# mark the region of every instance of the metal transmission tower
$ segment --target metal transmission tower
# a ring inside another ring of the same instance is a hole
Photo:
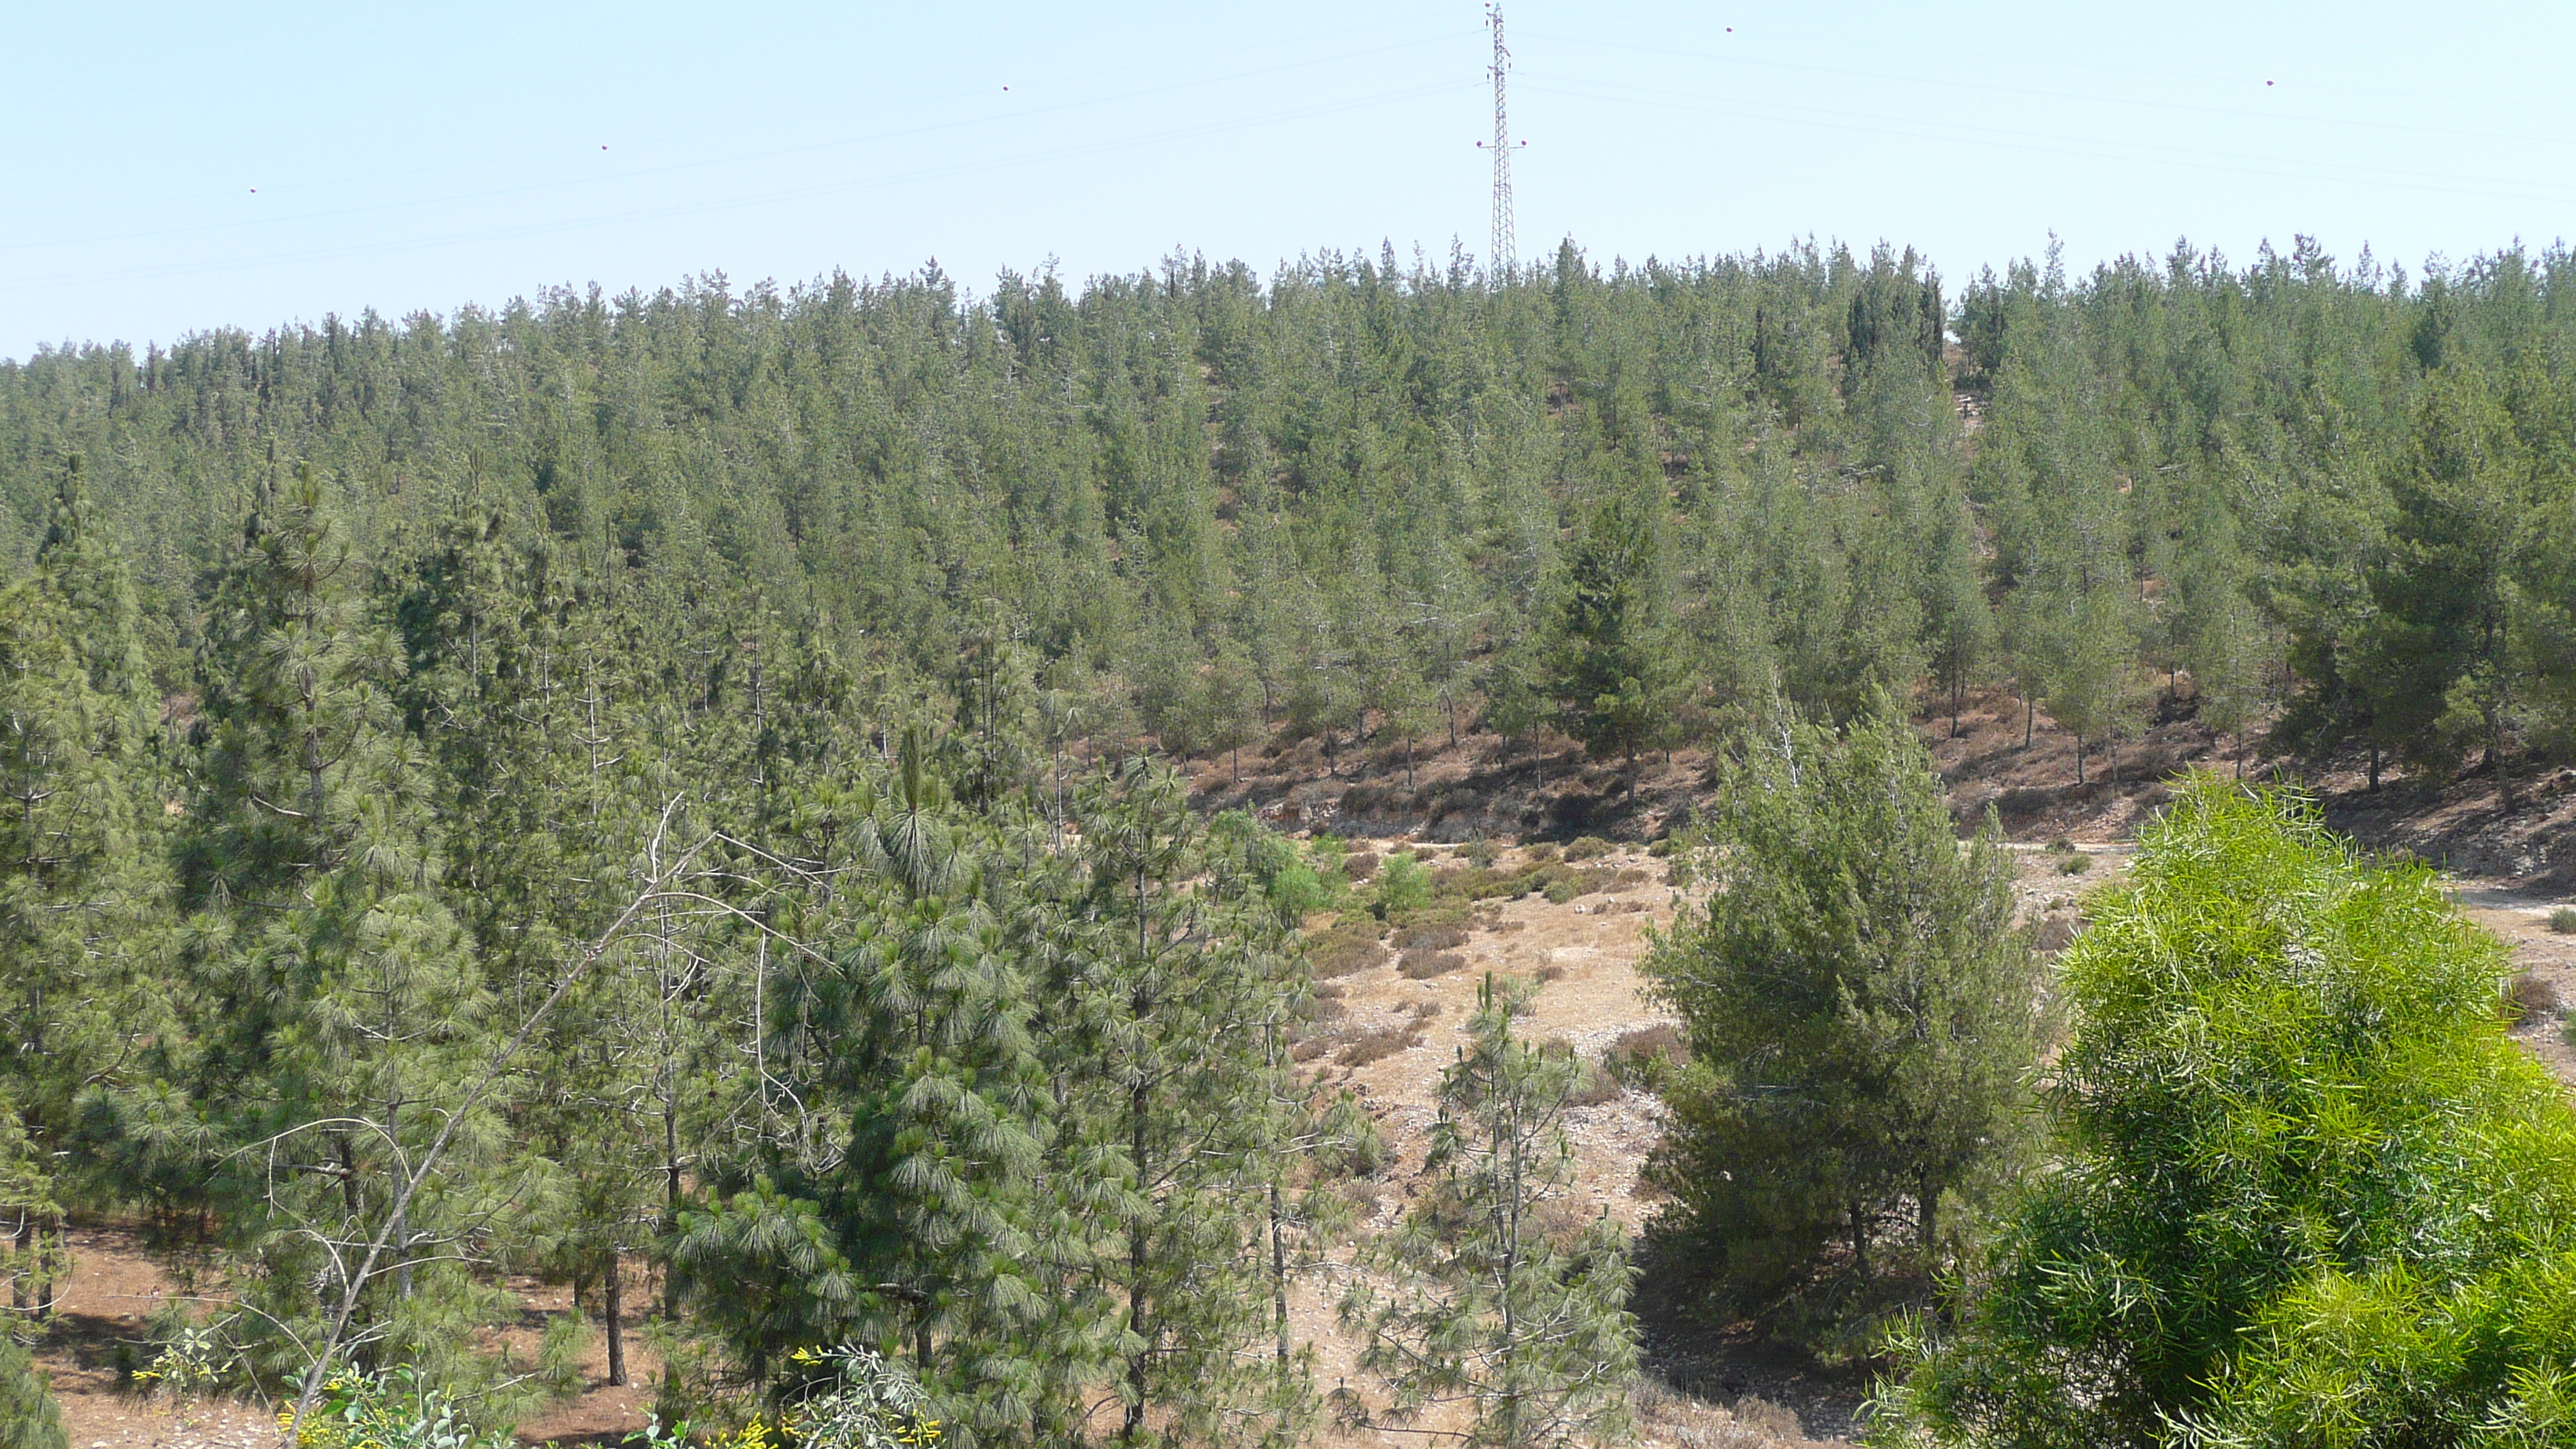
[[[1491,274],[1498,285],[1516,269],[1516,246],[1506,99],[1506,78],[1509,66],[1509,53],[1505,43],[1504,18],[1500,0],[1489,0],[1487,11],[1493,42],[1492,76],[1494,97]]]

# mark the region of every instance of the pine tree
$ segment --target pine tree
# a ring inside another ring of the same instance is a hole
[[[1579,1227],[1549,1223],[1542,1210],[1563,1196],[1572,1179],[1572,1152],[1563,1130],[1566,1102],[1582,1072],[1570,1050],[1532,1047],[1514,1035],[1511,1024],[1527,998],[1487,977],[1458,1062],[1444,1073],[1426,1171],[1437,1176],[1432,1192],[1381,1245],[1377,1266],[1402,1284],[1389,1296],[1361,1279],[1342,1302],[1343,1320],[1368,1335],[1360,1361],[1388,1384],[1388,1407],[1373,1415],[1357,1395],[1342,1390],[1336,1404],[1347,1422],[1403,1427],[1441,1406],[1464,1406],[1474,1417],[1462,1443],[1517,1448],[1617,1441],[1626,1431],[1628,1385],[1636,1366],[1636,1325],[1625,1306],[1633,1276],[1623,1228],[1605,1215]]]
[[[1097,1171],[1093,1161],[1115,1162],[1121,1186],[1121,1250],[1099,1265],[1107,1298],[1124,1305],[1119,1381],[1122,1441],[1139,1442],[1153,1421],[1166,1442],[1244,1442],[1274,1432],[1275,1383],[1256,1350],[1269,1331],[1257,1250],[1264,1182],[1260,1162],[1270,1151],[1272,1067],[1264,1058],[1264,1033],[1295,989],[1281,922],[1209,846],[1176,778],[1160,767],[1138,762],[1088,787],[1081,819],[1088,886],[1077,953],[1064,978],[1076,1031],[1053,1038],[1054,1075],[1073,1085],[1074,1136],[1088,1146],[1063,1172]],[[1220,869],[1204,888],[1186,884],[1213,864]]]
[[[1102,1353],[1096,1303],[1061,1300],[1062,1273],[1081,1253],[1058,1235],[1076,1222],[1047,1203],[1046,1156],[1054,1127],[1047,1080],[1030,1023],[1034,1000],[1025,971],[1034,935],[1045,928],[998,900],[989,826],[952,806],[944,786],[925,767],[930,741],[911,733],[886,791],[854,797],[846,824],[862,877],[846,882],[828,969],[808,960],[779,985],[771,1021],[793,1020],[809,1108],[847,1114],[842,1145],[812,1174],[777,1161],[778,1179],[679,1217],[674,1280],[732,1340],[756,1379],[778,1373],[787,1352],[855,1334],[910,1351],[915,1373],[952,1420],[954,1443],[1009,1442],[1060,1406],[1049,1386],[1079,1380]]]
[[[1263,733],[1261,686],[1258,671],[1250,654],[1241,645],[1230,642],[1219,649],[1211,665],[1202,695],[1204,718],[1197,732],[1212,752],[1229,752],[1234,780],[1240,784],[1240,749],[1260,739]]]
[[[36,1369],[26,1349],[7,1334],[0,1334],[0,1449],[69,1449],[57,1402],[45,1377]]]
[[[2242,775],[2245,731],[2268,704],[2278,647],[2267,621],[2244,590],[2253,566],[2235,542],[2233,519],[2213,499],[2187,529],[2175,585],[2177,658],[2192,675],[2200,722],[2221,736],[2236,738],[2236,771]]]
[[[1560,707],[1562,728],[1598,758],[1620,753],[1633,762],[1638,751],[1658,743],[1658,731],[1675,716],[1685,684],[1660,594],[1661,568],[1653,523],[1643,502],[1622,497],[1596,508],[1566,556],[1548,652],[1548,691]]]
[[[1914,1265],[1937,1270],[1944,1258],[1941,1206],[2012,1161],[2023,1080],[2045,1044],[2045,973],[2013,919],[2012,871],[1992,820],[1962,854],[1924,749],[1901,720],[1865,719],[1842,737],[1790,718],[1776,722],[1726,775],[1697,857],[1698,873],[1718,886],[1704,905],[1687,910],[1643,963],[1656,994],[1682,1018],[1691,1060],[1662,1084],[1674,1121],[1651,1173],[1677,1200],[1658,1231],[1710,1274],[1725,1301],[1760,1312],[1782,1309],[1839,1239],[1844,1273],[1872,1289],[1873,1254],[1891,1217],[1910,1207]]]
[[[14,1113],[30,1174],[9,1203],[14,1301],[46,1311],[67,1263],[56,1172],[68,1155],[78,1097],[119,1085],[161,1022],[159,985],[148,972],[167,889],[149,677],[143,665],[135,596],[119,549],[90,518],[76,457],[66,469],[34,573],[0,593],[0,952],[11,963],[0,1044],[0,1097]]]
[[[2373,739],[2412,762],[2433,769],[2449,768],[2474,744],[2484,750],[2483,768],[2494,768],[2505,808],[2513,807],[2512,787],[2502,763],[2517,710],[2518,684],[2511,636],[2513,580],[2530,536],[2530,461],[2493,386],[2471,365],[2461,364],[2428,380],[2412,431],[2389,479],[2392,513],[2386,543],[2367,580],[2375,609],[2360,649],[2364,668],[2355,672],[2370,695]]]
[[[453,1235],[493,1210],[473,1168],[491,1165],[489,1119],[461,1134],[468,1150],[443,1157],[431,1191],[417,1191],[412,1163],[462,1106],[458,1093],[488,1055],[481,1020],[489,1001],[471,942],[442,899],[436,774],[423,749],[401,730],[390,684],[403,678],[403,655],[388,635],[365,627],[356,595],[357,565],[310,466],[256,509],[209,621],[204,779],[183,857],[193,900],[211,919],[195,933],[202,990],[189,1007],[197,1108],[243,1142],[281,1149],[231,1158],[260,1214],[233,1224],[266,1260],[248,1296],[269,1326],[318,1325],[259,1337],[262,1367],[303,1377],[319,1370],[312,1345],[341,1342],[354,1325],[442,1380],[477,1377],[488,1367],[469,1345],[472,1291],[458,1263]],[[363,1266],[380,1233],[386,1245],[374,1268]]]
[[[1948,696],[1952,737],[1958,736],[1961,695],[1984,677],[1992,665],[1998,645],[1994,614],[1986,593],[1983,569],[1977,554],[1972,519],[1965,498],[1944,499],[1934,513],[1935,532],[1929,548],[1930,571],[1925,582],[1924,616],[1934,681]]]

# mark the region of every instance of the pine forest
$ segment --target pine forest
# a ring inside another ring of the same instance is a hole
[[[2057,253],[1960,278],[1890,245],[1634,264],[1581,251],[1496,277],[1460,257],[1314,255],[1270,274],[1181,254],[1134,275],[729,282],[190,336],[165,348],[65,344],[0,367],[0,1243],[15,1336],[0,1336],[0,1449],[70,1449],[54,1394],[74,1358],[127,1394],[246,1405],[302,1449],[465,1449],[612,1387],[634,1414],[583,1432],[652,1449],[913,1446],[1774,1443],[1845,1434],[1892,1446],[2576,1443],[2576,1113],[2549,1068],[2556,1000],[2407,850],[2353,840],[2357,808],[2548,812],[2576,766],[2576,253],[2509,249],[2415,272],[2298,243],[2242,262],[2184,246],[2070,276]],[[1514,931],[1622,929],[1653,1028],[1585,1036],[1547,1014],[1585,979]],[[158,1287],[116,1334],[79,1339],[71,1289],[104,1234]],[[1724,1385],[1786,1356],[1854,1389],[1838,1424]],[[2110,858],[2013,812],[2109,791],[2139,812]],[[1597,1168],[1609,1122],[1643,1123],[1612,1195]],[[1962,793],[1996,760],[2024,770],[2011,797]],[[1410,1060],[1418,1101],[1362,1069]]]

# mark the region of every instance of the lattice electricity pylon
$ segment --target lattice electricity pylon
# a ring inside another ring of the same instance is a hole
[[[1504,19],[1500,0],[1491,0],[1486,7],[1493,40],[1492,75],[1494,111],[1491,275],[1498,284],[1516,269],[1516,246],[1506,96],[1506,80],[1510,56],[1505,42]]]

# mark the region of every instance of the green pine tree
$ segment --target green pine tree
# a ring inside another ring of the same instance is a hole
[[[1458,1062],[1444,1074],[1426,1170],[1435,1175],[1432,1190],[1380,1246],[1376,1265],[1402,1286],[1384,1293],[1362,1278],[1342,1301],[1343,1320],[1368,1336],[1360,1362],[1385,1380],[1389,1402],[1373,1412],[1358,1394],[1339,1390],[1336,1405],[1347,1422],[1404,1428],[1437,1408],[1461,1408],[1472,1418],[1462,1443],[1517,1448],[1615,1442],[1626,1433],[1628,1386],[1636,1367],[1636,1324],[1625,1307],[1633,1277],[1623,1228],[1606,1216],[1570,1226],[1543,1213],[1571,1184],[1573,1157],[1563,1129],[1567,1101],[1582,1072],[1569,1050],[1532,1047],[1513,1033],[1512,1019],[1526,1009],[1526,995],[1487,977]]]
[[[1277,914],[1209,843],[1177,777],[1140,761],[1088,787],[1080,818],[1089,886],[1079,915],[1086,925],[1062,979],[1075,1029],[1052,1038],[1053,1075],[1073,1088],[1065,1148],[1079,1153],[1058,1170],[1069,1176],[1116,1164],[1122,1244],[1097,1267],[1106,1298],[1124,1306],[1119,1371],[1123,1442],[1140,1442],[1151,1424],[1165,1442],[1228,1443],[1278,1440],[1277,1382],[1257,1351],[1271,1332],[1258,1248],[1265,1183],[1261,1161],[1272,1151],[1274,1067],[1265,1057],[1265,1032],[1299,988]]]
[[[1895,1266],[1938,1271],[1952,1248],[1941,1230],[1943,1204],[1976,1196],[2015,1156],[2024,1080],[2046,1043],[2046,974],[2014,920],[2013,872],[1991,819],[1963,853],[1924,748],[1898,719],[1857,721],[1843,737],[1789,717],[1747,743],[1744,760],[1727,771],[1697,851],[1696,873],[1718,888],[1650,949],[1643,971],[1683,1021],[1690,1061],[1661,1083],[1674,1120],[1651,1173],[1676,1199],[1657,1231],[1711,1278],[1711,1291],[1746,1311],[1792,1311],[1836,1246],[1842,1250],[1833,1271],[1871,1300],[1883,1299],[1884,1242],[1898,1226]],[[1829,1329],[1830,1309],[1806,1327]]]
[[[68,1449],[68,1442],[56,1400],[45,1377],[34,1365],[26,1349],[7,1334],[0,1334],[0,1449]]]
[[[1661,743],[1661,731],[1674,719],[1686,687],[1676,643],[1667,625],[1661,589],[1662,571],[1654,524],[1643,501],[1623,497],[1596,507],[1566,554],[1547,656],[1547,689],[1560,707],[1561,728],[1598,758],[1621,754],[1632,762],[1639,751]]]

